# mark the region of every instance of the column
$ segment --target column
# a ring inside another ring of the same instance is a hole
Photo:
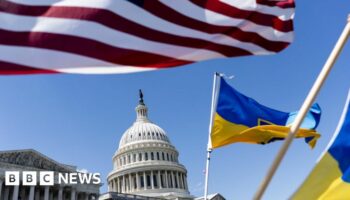
[[[151,188],[154,189],[154,182],[153,175],[153,171],[151,171],[150,180],[151,178]]]
[[[71,194],[71,200],[76,200],[76,190],[73,188],[72,187]]]
[[[2,190],[3,180],[0,179],[0,200],[1,200],[1,199],[3,195],[2,194]]]
[[[176,179],[178,188],[181,188],[179,176],[179,172],[176,172]]]
[[[132,190],[132,182],[131,184],[132,180],[131,174],[127,175],[129,176],[129,186],[128,184],[129,188],[129,192],[133,191]]]
[[[116,186],[116,190],[113,192],[119,192],[119,186],[118,177],[114,178],[114,179]]]
[[[126,184],[125,175],[122,176],[123,179],[121,180],[123,180],[122,185],[122,193],[125,193],[126,191]]]
[[[159,169],[158,174],[158,186],[161,190],[162,189],[162,185],[161,176],[161,172]]]
[[[136,190],[140,190],[140,181],[138,171],[136,174]]]
[[[63,200],[63,187],[60,186],[59,188],[58,195],[58,200]]]
[[[143,174],[144,186],[144,190],[148,189],[147,188],[146,174],[145,170]]]
[[[35,186],[30,186],[30,188],[28,200],[34,200],[35,188]]]
[[[174,173],[175,172],[171,171],[172,183],[172,187],[175,188],[175,184]]]
[[[111,184],[112,186],[111,182],[108,182],[108,191],[111,191],[111,187],[112,189]]]
[[[18,200],[19,186],[17,185],[18,186],[14,186],[12,200]]]
[[[184,177],[184,185],[186,190],[188,190],[187,181],[186,182],[187,179],[185,173],[183,177]]]
[[[165,173],[165,187],[168,188],[169,188],[168,179],[168,175],[166,170]]]
[[[5,187],[4,190],[4,200],[8,200],[9,194],[9,190],[10,188],[9,187]]]
[[[108,191],[114,191],[115,185],[114,181],[113,180],[109,181],[108,187],[109,185]]]
[[[115,192],[117,192],[118,189],[118,185],[116,179],[112,179],[112,180],[114,187],[112,191]]]
[[[44,193],[44,200],[49,200],[49,186],[45,186]]]
[[[134,178],[132,174],[129,175],[130,177],[131,192],[132,191],[136,190],[135,189],[135,187]]]
[[[117,191],[116,192],[120,193],[121,189],[120,191],[120,182],[119,177],[116,178],[117,186]]]
[[[180,181],[179,179],[181,189],[184,189],[183,181],[182,174],[183,173],[179,172],[179,177]]]

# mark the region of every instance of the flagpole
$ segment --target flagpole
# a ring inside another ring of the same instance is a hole
[[[319,92],[322,86],[330,72],[333,66],[345,44],[350,34],[350,14],[347,21],[347,24],[344,29],[335,46],[315,82],[310,91],[301,108],[299,113],[297,115],[295,120],[290,129],[290,131],[286,139],[277,155],[270,168],[266,176],[262,182],[255,195],[253,199],[256,200],[260,200],[264,193],[279,165],[286,153],[296,134],[302,123],[302,122]]]
[[[212,94],[211,111],[209,127],[208,143],[207,150],[207,156],[205,174],[205,181],[204,196],[204,200],[207,200],[208,193],[208,189],[209,171],[210,161],[210,157],[212,150],[211,141],[211,137],[210,137],[213,124],[213,123],[215,112],[217,105],[218,93],[220,86],[220,79],[219,79],[221,75],[220,74],[216,72],[215,74],[214,72],[213,87]]]

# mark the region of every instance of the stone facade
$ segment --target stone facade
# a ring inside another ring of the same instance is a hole
[[[34,150],[30,149],[28,150],[0,151],[0,200],[92,200],[98,198],[100,185],[88,184],[78,184],[74,185],[56,184],[52,186],[40,186],[39,183],[35,186],[24,186],[21,182],[19,186],[5,186],[4,181],[5,171],[34,171],[38,172],[43,171],[55,171],[55,178],[57,181],[57,173],[73,173],[77,172],[76,167],[59,163]],[[37,179],[39,182],[39,177]]]
[[[113,157],[113,169],[108,176],[108,188],[109,192],[137,195],[165,199],[193,199],[188,190],[187,179],[187,170],[178,160],[179,153],[171,143],[164,130],[152,122],[148,118],[148,109],[144,103],[141,95],[140,101],[136,109],[137,118],[134,123],[123,135],[120,141],[119,147]]]

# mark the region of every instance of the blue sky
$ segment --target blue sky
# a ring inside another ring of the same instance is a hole
[[[167,70],[121,75],[46,75],[0,76],[0,150],[33,148],[62,163],[73,164],[93,172],[101,172],[104,181],[112,166],[111,158],[119,144],[119,140],[125,130],[131,125],[135,118],[134,109],[138,101],[138,88],[144,89],[145,102],[149,108],[150,119],[167,131],[169,137],[180,153],[180,161],[187,167],[189,186],[192,194],[198,196],[203,194],[205,160],[213,74],[216,71],[236,76],[229,83],[241,92],[267,106],[284,111],[293,111],[299,109],[302,103],[344,27],[347,15],[350,11],[350,1],[313,0],[297,2],[295,22],[295,42],[282,53],[272,56],[263,56],[213,60]],[[323,110],[321,121],[318,129],[322,136],[314,150],[310,150],[303,140],[295,140],[289,151],[266,193],[263,199],[274,200],[286,199],[300,185],[331,138],[341,114],[350,84],[350,45],[347,44],[317,99]],[[209,193],[219,192],[229,199],[251,199],[283,142],[276,142],[268,145],[234,144],[214,151],[212,157]],[[100,192],[107,191],[105,185]]]

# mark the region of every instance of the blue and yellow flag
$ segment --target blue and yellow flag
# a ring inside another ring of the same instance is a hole
[[[218,93],[217,106],[210,138],[211,140],[211,148],[216,148],[236,142],[241,142],[259,144],[265,144],[277,140],[285,139],[289,132],[289,125],[293,122],[297,112],[290,112],[290,113],[278,111],[267,107],[260,104],[253,99],[245,96],[237,91],[226,83],[224,79],[220,76],[220,87]],[[320,136],[314,129],[316,128],[319,122],[321,113],[319,106],[316,103],[312,108],[303,122],[302,127],[297,133],[296,137],[301,138],[305,138],[312,148]]]
[[[294,200],[303,200],[307,199],[314,200],[346,200],[350,199],[350,103],[349,105],[350,97],[350,92],[340,121],[337,129],[330,143],[328,148],[302,185],[297,191],[292,198]]]

